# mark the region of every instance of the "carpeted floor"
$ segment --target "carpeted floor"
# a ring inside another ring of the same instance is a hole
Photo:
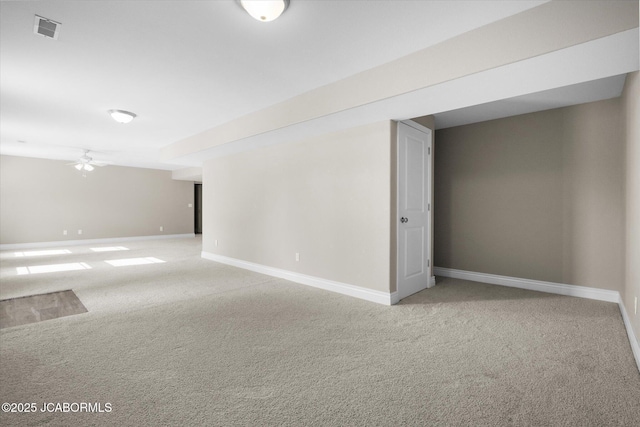
[[[89,247],[71,247],[72,254],[17,259],[10,253],[2,253],[0,299],[72,288],[90,312],[0,330],[0,402],[37,403],[37,413],[0,413],[0,425],[119,426],[276,426],[504,426],[636,426],[640,417],[640,380],[617,305],[451,279],[439,280],[437,286],[387,307],[202,260],[198,239],[128,243],[129,252],[93,253]],[[15,276],[16,267],[62,263],[83,262],[93,267],[88,270]],[[102,413],[41,412],[42,403],[101,403]],[[103,260],[154,256],[166,263],[113,268]]]

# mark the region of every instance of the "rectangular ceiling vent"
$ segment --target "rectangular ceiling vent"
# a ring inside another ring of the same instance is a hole
[[[58,39],[59,32],[61,25],[60,23],[37,15],[35,15],[34,29],[34,33],[42,36],[56,40]]]

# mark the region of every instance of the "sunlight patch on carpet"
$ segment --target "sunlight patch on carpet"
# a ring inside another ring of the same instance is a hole
[[[15,257],[22,257],[41,256],[56,255],[71,254],[72,252],[66,249],[62,249],[58,250],[48,250],[32,251],[16,252],[14,253]]]
[[[112,247],[105,247],[91,248],[92,251],[97,252],[102,252],[121,251],[125,251],[129,250],[128,248],[121,246],[114,246]]]
[[[82,263],[69,263],[63,264],[45,265],[37,266],[17,267],[16,270],[18,275],[37,274],[55,272],[71,271],[76,270],[85,270],[93,268],[86,263],[80,262]]]
[[[106,260],[107,263],[115,267],[128,266],[150,264],[161,263],[165,263],[166,261],[161,260],[157,258],[151,257],[146,257],[142,258],[134,258],[114,260]]]

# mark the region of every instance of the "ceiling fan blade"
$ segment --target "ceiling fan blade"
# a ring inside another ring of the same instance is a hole
[[[110,161],[92,160],[89,163],[95,166],[100,166],[98,167],[106,166],[114,163]]]

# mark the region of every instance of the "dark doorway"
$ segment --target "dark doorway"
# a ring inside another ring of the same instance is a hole
[[[195,207],[194,212],[195,216],[194,220],[195,228],[195,234],[202,234],[202,184],[197,184],[196,182],[194,189],[195,190],[194,197],[194,203]]]

